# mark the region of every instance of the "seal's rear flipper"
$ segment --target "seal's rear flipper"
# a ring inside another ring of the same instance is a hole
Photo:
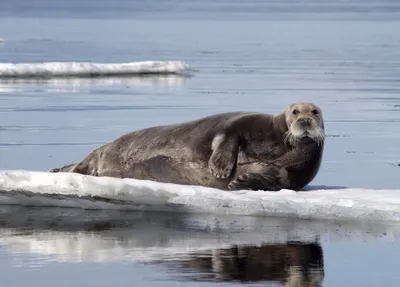
[[[73,164],[66,165],[61,168],[54,168],[49,170],[48,172],[53,173],[64,172],[68,172],[72,171],[72,170],[75,166],[76,164],[75,163]]]
[[[240,175],[235,179],[229,183],[228,188],[230,190],[259,190],[274,191],[278,191],[283,188],[281,180],[279,174],[279,169],[274,167],[269,167],[265,172],[261,173],[245,173]]]

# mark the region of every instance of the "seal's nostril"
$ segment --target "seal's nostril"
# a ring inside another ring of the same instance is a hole
[[[307,118],[301,118],[300,121],[301,124],[306,125],[311,125],[311,119]]]

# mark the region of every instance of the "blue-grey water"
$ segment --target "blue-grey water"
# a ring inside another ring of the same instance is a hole
[[[0,6],[0,62],[77,61],[111,63],[151,60],[182,60],[200,70],[191,77],[142,77],[32,80],[0,79],[0,169],[48,170],[81,158],[96,147],[132,130],[155,125],[180,122],[220,112],[242,110],[279,113],[294,101],[312,101],[323,108],[327,136],[322,168],[312,184],[398,190],[400,182],[400,2],[395,0],[301,1],[242,1],[230,0],[203,1],[119,0],[108,1],[1,0]],[[249,286],[399,286],[397,255],[400,249],[400,227],[381,223],[332,223],[283,219],[204,216],[198,215],[76,211],[44,208],[0,207],[0,270],[1,286],[138,286],[209,286],[222,282],[231,287],[242,281]],[[305,234],[317,234],[314,243],[302,242]],[[193,253],[192,248],[201,246],[204,250]]]

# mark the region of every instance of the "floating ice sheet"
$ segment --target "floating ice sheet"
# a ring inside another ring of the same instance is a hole
[[[400,221],[400,190],[379,190],[354,188],[318,187],[311,188],[307,191],[297,192],[289,190],[282,190],[278,192],[256,191],[237,191],[233,192],[197,186],[180,185],[132,179],[123,179],[104,177],[96,177],[70,173],[56,173],[21,171],[0,171],[0,204],[9,205],[67,207],[91,209],[132,210],[173,211],[195,213],[265,216],[278,216],[314,219],[367,220]]]

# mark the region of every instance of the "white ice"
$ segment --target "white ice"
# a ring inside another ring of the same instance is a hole
[[[359,220],[400,221],[400,190],[380,190],[353,188],[313,188],[307,191],[299,192],[288,190],[282,190],[278,192],[254,191],[239,191],[233,192],[197,186],[180,185],[130,179],[122,179],[103,177],[95,177],[69,173],[58,173],[36,172],[17,170],[9,171],[0,171],[0,204],[7,205],[16,205],[70,207],[92,209],[179,211],[193,213],[202,213],[240,215],[292,217],[310,219],[324,219]]]
[[[118,63],[100,63],[78,62],[55,62],[33,63],[0,63],[0,78],[9,77],[40,77],[44,76],[48,77],[63,76],[99,76],[124,75],[147,74],[172,74],[185,73],[192,70],[189,65],[181,61],[144,61],[142,62]]]

